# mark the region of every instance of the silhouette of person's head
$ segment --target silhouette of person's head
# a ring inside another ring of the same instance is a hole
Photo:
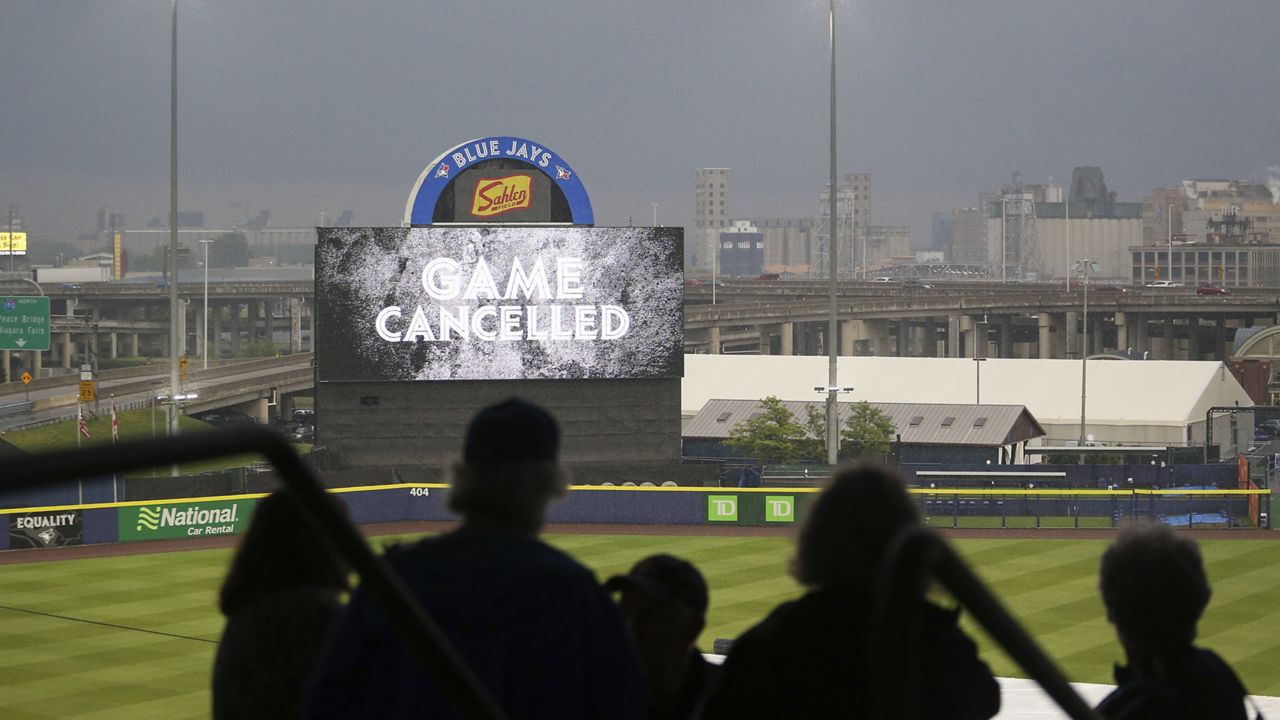
[[[703,628],[710,597],[704,578],[693,564],[668,554],[656,554],[643,559],[634,565],[628,574],[611,577],[604,585],[608,590],[621,592],[620,608],[630,630],[644,665],[651,678],[659,678],[670,668],[684,668]]]
[[[796,555],[792,564],[792,574],[802,584],[812,589],[841,584],[865,584],[874,580],[889,544],[900,529],[919,521],[916,509],[899,478],[887,470],[873,465],[859,464],[837,470],[830,483],[811,507],[799,535]]]
[[[219,596],[219,607],[226,616],[269,593],[304,588],[313,588],[333,591],[335,595],[349,587],[348,566],[317,538],[308,520],[287,491],[279,491],[259,500],[248,529],[237,550]],[[335,504],[345,512],[345,508],[335,500]]]
[[[1128,654],[1163,655],[1189,647],[1196,637],[1196,625],[1210,599],[1211,592],[1198,546],[1191,538],[1179,537],[1163,525],[1126,528],[1106,551],[1101,559],[1100,588],[1108,618],[1116,627],[1118,635]]]
[[[557,423],[549,413],[537,405],[514,398],[481,410],[470,423],[464,444],[462,461],[454,466],[448,507],[464,516],[465,525],[519,533],[536,533],[541,526],[547,502],[565,493],[567,484],[558,464],[560,433]]]

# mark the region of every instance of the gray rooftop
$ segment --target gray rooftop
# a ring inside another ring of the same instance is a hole
[[[905,444],[926,445],[955,445],[989,447],[1003,446],[1043,436],[1044,431],[1034,417],[1021,405],[890,403],[869,403],[890,418]],[[711,399],[686,425],[682,433],[685,438],[727,438],[733,426],[763,409],[758,401]],[[824,407],[824,401],[783,401],[797,421],[803,423],[806,416],[805,406],[811,404],[820,409]],[[838,409],[841,426],[845,423],[855,402],[839,402]]]

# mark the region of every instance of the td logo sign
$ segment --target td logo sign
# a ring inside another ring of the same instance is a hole
[[[793,496],[765,496],[765,522],[772,522],[793,523],[795,519],[795,504]]]
[[[738,498],[734,495],[708,495],[707,518],[708,522],[736,522],[738,518]]]

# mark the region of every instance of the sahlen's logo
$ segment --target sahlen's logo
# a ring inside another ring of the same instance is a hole
[[[479,179],[473,199],[472,215],[479,217],[491,217],[515,210],[529,208],[532,202],[531,177],[526,175],[515,175],[494,179]]]
[[[138,513],[136,529],[139,531],[146,530],[158,530],[161,524],[162,512],[160,508],[140,507]]]

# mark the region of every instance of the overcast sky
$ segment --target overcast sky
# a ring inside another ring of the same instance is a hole
[[[649,223],[656,202],[661,224],[692,226],[696,167],[730,167],[732,216],[813,216],[827,172],[827,4],[818,0],[525,0],[376,0],[180,0],[179,79],[180,206],[205,211],[208,224],[231,223],[254,209],[271,208],[274,224],[316,224],[320,213],[352,209],[359,224],[399,224],[408,192],[426,163],[451,145],[489,134],[513,134],[544,142],[572,163],[586,184],[601,226]],[[1195,176],[1265,180],[1268,166],[1280,163],[1280,91],[1276,62],[1280,9],[1275,0],[838,0],[839,171],[872,173],[873,223],[911,223],[918,243],[928,237],[930,212],[975,204],[978,191],[996,188],[1020,168],[1028,182],[1068,181],[1073,165],[1100,165],[1122,200],[1137,201],[1152,188]],[[169,3],[162,0],[0,0],[0,209],[15,204],[34,229],[75,234],[93,229],[98,207],[111,204],[135,227],[168,212]]]

